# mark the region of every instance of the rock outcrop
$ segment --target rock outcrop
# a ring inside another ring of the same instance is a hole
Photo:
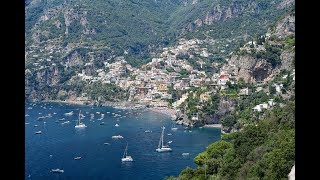
[[[273,34],[278,37],[281,38],[285,37],[289,35],[293,35],[295,32],[295,15],[291,14],[286,16],[281,20],[278,22],[276,26]]]
[[[234,65],[239,68],[238,69],[238,74],[237,79],[238,81],[241,77],[245,82],[250,83],[254,83],[258,82],[263,81],[269,77],[273,73],[273,69],[271,64],[265,60],[263,59],[257,59],[249,55],[241,56],[235,55],[233,56],[232,56],[229,62],[229,63]]]

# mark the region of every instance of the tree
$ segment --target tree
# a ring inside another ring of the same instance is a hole
[[[232,127],[236,122],[236,120],[234,116],[232,115],[227,115],[226,117],[222,118],[221,122],[224,127]]]

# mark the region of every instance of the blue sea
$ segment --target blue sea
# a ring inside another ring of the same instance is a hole
[[[140,179],[146,180],[150,179],[159,180],[171,175],[176,176],[186,167],[197,167],[193,160],[196,155],[204,150],[209,144],[220,139],[220,129],[212,128],[193,128],[187,129],[183,126],[177,126],[178,130],[172,131],[173,122],[168,116],[150,111],[146,110],[127,110],[117,109],[110,107],[98,107],[75,105],[70,105],[58,103],[27,103],[25,107],[25,179],[43,179],[47,180],[54,179],[86,179],[90,180],[99,179],[111,180]],[[173,152],[159,153],[155,151],[158,145],[161,134],[162,126],[166,127],[164,131],[164,143],[172,142],[170,146]],[[128,155],[132,156],[135,161],[124,163],[120,161],[122,157],[127,143],[128,143]],[[87,127],[84,129],[75,129],[80,109],[85,117],[81,120]],[[50,170],[58,168],[65,171],[62,173],[54,173]],[[124,137],[123,139],[111,139],[115,135],[120,135]],[[73,111],[73,115],[67,116],[64,114]],[[78,155],[82,158],[79,160],[74,160]],[[182,153],[189,153],[189,156],[183,156]],[[150,130],[152,133],[146,133],[145,130]],[[41,130],[41,134],[34,133]],[[92,119],[90,114],[95,114]],[[68,120],[71,123],[63,123]],[[46,118],[38,118],[42,116]],[[115,124],[119,125],[117,128]]]

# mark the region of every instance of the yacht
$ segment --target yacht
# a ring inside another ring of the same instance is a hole
[[[66,121],[62,123],[60,124],[62,125],[70,123],[70,121]]]
[[[52,169],[51,172],[58,173],[63,173],[65,171],[63,170],[62,170],[58,168],[56,169]]]
[[[114,139],[122,139],[124,137],[120,135],[116,135],[111,137]]]
[[[126,148],[124,152],[123,156],[121,160],[123,162],[129,162],[133,161],[133,158],[132,157],[127,155],[128,144],[127,142]]]
[[[73,111],[66,113],[63,114],[66,116],[72,116],[73,115]]]
[[[75,128],[83,128],[87,127],[84,123],[80,122],[81,117],[80,119],[81,109],[79,113],[78,121],[77,126],[76,124]]]
[[[158,152],[169,152],[173,150],[168,146],[164,146],[163,143],[163,139],[164,131],[165,127],[163,125],[162,130],[162,131],[158,146],[159,147],[155,150]]]

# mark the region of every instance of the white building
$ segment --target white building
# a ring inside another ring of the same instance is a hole
[[[249,91],[248,87],[246,88],[240,89],[239,95],[249,95]]]
[[[268,109],[268,104],[267,103],[264,103],[257,105],[252,109],[255,111],[261,112],[263,108],[264,109]]]

